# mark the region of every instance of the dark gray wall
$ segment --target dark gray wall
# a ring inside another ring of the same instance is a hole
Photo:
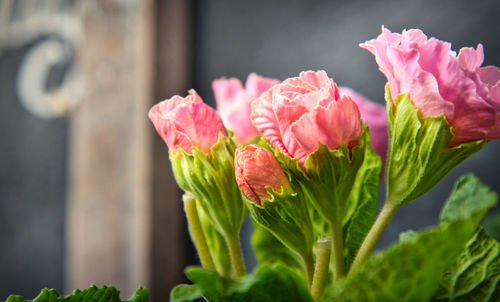
[[[485,50],[485,65],[500,65],[500,2],[496,0],[474,1],[465,0],[441,1],[276,1],[263,0],[243,1],[196,1],[195,27],[196,43],[194,47],[194,87],[207,102],[213,103],[211,81],[219,76],[236,77],[245,80],[249,72],[282,79],[298,75],[299,71],[324,69],[338,84],[352,87],[374,100],[382,103],[385,78],[379,71],[374,59],[370,53],[358,47],[359,43],[377,37],[383,24],[396,33],[405,28],[420,28],[427,34],[452,43],[455,51],[464,46],[475,46],[482,42]],[[438,213],[454,182],[461,174],[472,171],[495,190],[500,191],[498,173],[500,165],[500,141],[494,141],[456,169],[425,197],[403,207],[390,224],[381,241],[383,246],[395,240],[401,230],[418,229],[437,222]]]
[[[63,232],[66,186],[67,139],[68,123],[66,119],[43,120],[30,113],[21,105],[15,90],[17,73],[23,57],[28,49],[35,43],[5,52],[0,55],[0,233],[0,301],[5,300],[10,293],[20,294],[27,298],[34,298],[43,287],[55,288],[61,292],[63,285]]]

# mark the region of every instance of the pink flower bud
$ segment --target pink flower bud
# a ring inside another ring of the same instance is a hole
[[[204,152],[209,153],[211,148],[218,140],[219,133],[226,135],[226,131],[221,119],[214,109],[204,103],[194,89],[191,89],[188,96],[184,98],[176,95],[171,98],[161,102],[152,107],[149,113],[149,117],[153,123],[158,133],[163,139],[169,148],[175,153],[179,147],[190,153],[192,152],[192,147],[195,147]]]
[[[235,174],[236,180],[243,194],[250,200],[261,205],[261,200],[270,198],[265,186],[269,186],[276,191],[280,193],[283,186],[289,188],[290,184],[280,165],[271,152],[264,148],[254,144],[245,146],[243,149],[237,148],[235,154]]]
[[[327,146],[332,150],[337,149],[343,144],[352,147],[357,145],[362,129],[360,119],[360,113],[356,104],[349,96],[340,97],[338,87],[327,75],[324,71],[309,71],[300,73],[299,77],[290,78],[268,90],[252,103],[251,119],[256,128],[266,137],[274,147],[278,147],[286,154],[298,160],[305,170],[305,161],[310,153],[318,149],[320,143]]]
[[[235,78],[228,79],[224,78],[217,79],[213,81],[212,86],[215,96],[217,106],[217,110],[227,128],[233,131],[236,138],[241,142],[244,142],[259,134],[250,121],[251,102],[273,86],[279,83],[279,80],[259,76],[252,72],[248,77],[244,89],[240,80]]]
[[[388,133],[386,107],[369,100],[362,95],[347,87],[339,87],[340,95],[350,96],[358,106],[362,120],[367,122],[370,132],[371,143],[375,151],[385,160],[388,146]]]
[[[366,42],[360,45],[374,55],[381,71],[387,78],[390,86],[392,99],[403,93],[408,93],[413,103],[419,110],[423,117],[444,115],[453,128],[454,137],[450,144],[452,146],[481,139],[500,139],[500,69],[493,66],[480,67],[484,59],[483,47],[480,43],[476,49],[470,48],[462,48],[457,56],[455,52],[451,50],[451,44],[434,38],[428,39],[420,29],[405,30],[400,34],[391,32],[382,26],[382,33],[375,39]]]

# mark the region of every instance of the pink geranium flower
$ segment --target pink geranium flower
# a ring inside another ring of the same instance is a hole
[[[388,145],[388,133],[386,107],[369,100],[361,94],[347,87],[339,87],[340,95],[350,96],[358,106],[362,120],[367,122],[370,132],[370,137],[373,148],[382,158],[386,157]]]
[[[221,119],[214,109],[204,103],[201,98],[194,89],[191,89],[188,96],[184,98],[177,95],[171,98],[161,102],[152,107],[149,113],[149,117],[153,123],[158,133],[163,139],[169,148],[175,153],[179,147],[190,153],[192,152],[192,147],[195,147],[208,154],[211,148],[218,140],[219,133],[226,135],[226,131],[223,123]]]
[[[480,43],[476,48],[462,48],[457,56],[451,49],[451,44],[434,38],[428,39],[420,29],[405,30],[400,34],[391,32],[383,27],[380,35],[376,38],[360,45],[374,55],[381,71],[387,78],[390,85],[391,93],[393,100],[398,94],[408,93],[414,104],[424,117],[444,114],[446,118],[453,128],[454,137],[450,145],[454,146],[467,142],[483,139],[500,139],[500,69],[493,66],[481,67],[484,59],[483,47]]]
[[[271,152],[264,148],[255,144],[251,144],[241,149],[236,149],[234,163],[236,180],[243,194],[250,200],[261,205],[261,200],[270,198],[266,188],[268,186],[280,193],[282,186],[290,186],[287,178],[280,165]]]
[[[340,96],[338,87],[327,75],[324,71],[309,71],[300,73],[299,77],[290,78],[268,90],[252,103],[251,119],[254,125],[274,147],[278,147],[286,154],[297,159],[304,169],[305,162],[309,154],[317,150],[320,144],[326,145],[331,149],[337,149],[343,144],[352,147],[358,144],[358,139],[362,131],[360,119],[360,113],[356,104],[349,96]]]
[[[258,97],[264,92],[280,82],[279,80],[262,77],[252,72],[248,77],[244,89],[240,80],[235,78],[221,78],[213,81],[212,86],[214,93],[217,106],[217,110],[227,128],[233,131],[236,138],[241,142],[245,142],[258,134],[258,132],[252,124],[249,117],[250,113],[251,102]]]

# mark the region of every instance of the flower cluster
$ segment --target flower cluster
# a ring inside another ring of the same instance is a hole
[[[433,38],[428,39],[420,30],[406,30],[399,34],[382,28],[381,36],[359,45],[374,55],[381,71],[387,78],[386,107],[371,101],[351,88],[339,86],[323,71],[306,71],[282,81],[250,74],[244,87],[238,79],[217,78],[212,84],[218,110],[209,107],[193,89],[187,97],[175,96],[154,106],[148,115],[169,149],[175,178],[186,194],[184,199],[190,232],[204,267],[223,277],[242,277],[245,273],[238,234],[245,216],[248,211],[260,236],[270,236],[260,240],[268,244],[274,242],[292,253],[288,259],[300,259],[297,269],[306,279],[313,299],[321,298],[331,270],[335,281],[358,274],[388,222],[400,207],[426,193],[451,170],[470,155],[480,150],[487,141],[500,138],[500,69],[493,66],[481,67],[484,59],[482,44],[474,48],[462,48],[457,56],[450,44]],[[379,216],[375,219],[381,170],[384,177],[387,197]],[[333,253],[330,267],[330,249]]]

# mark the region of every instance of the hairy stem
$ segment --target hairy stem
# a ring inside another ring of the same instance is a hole
[[[228,247],[235,276],[237,278],[241,277],[245,275],[245,268],[239,239],[238,234],[234,235],[226,235],[225,238]]]
[[[351,272],[361,265],[369,256],[376,244],[378,240],[392,218],[399,208],[399,206],[393,204],[386,201],[382,209],[363,242],[352,264],[350,271]]]
[[[343,235],[342,224],[340,218],[330,222],[331,231],[332,233],[334,260],[334,266],[335,270],[334,272],[334,276],[336,280],[344,276],[345,276],[344,250],[343,243]]]
[[[314,270],[315,268],[314,264],[314,260],[312,252],[310,251],[309,253],[300,255],[303,261],[305,268],[306,275],[307,281],[308,286],[310,287],[313,279]]]
[[[323,293],[327,283],[330,261],[332,246],[332,237],[320,237],[317,243],[316,262],[312,282],[311,289],[311,293],[315,301],[319,299]]]
[[[215,266],[206,241],[204,233],[202,229],[198,214],[197,207],[197,199],[193,195],[189,194],[184,194],[183,198],[184,204],[184,209],[186,216],[188,224],[188,229],[199,256],[201,264],[203,267],[209,270],[215,271]]]

